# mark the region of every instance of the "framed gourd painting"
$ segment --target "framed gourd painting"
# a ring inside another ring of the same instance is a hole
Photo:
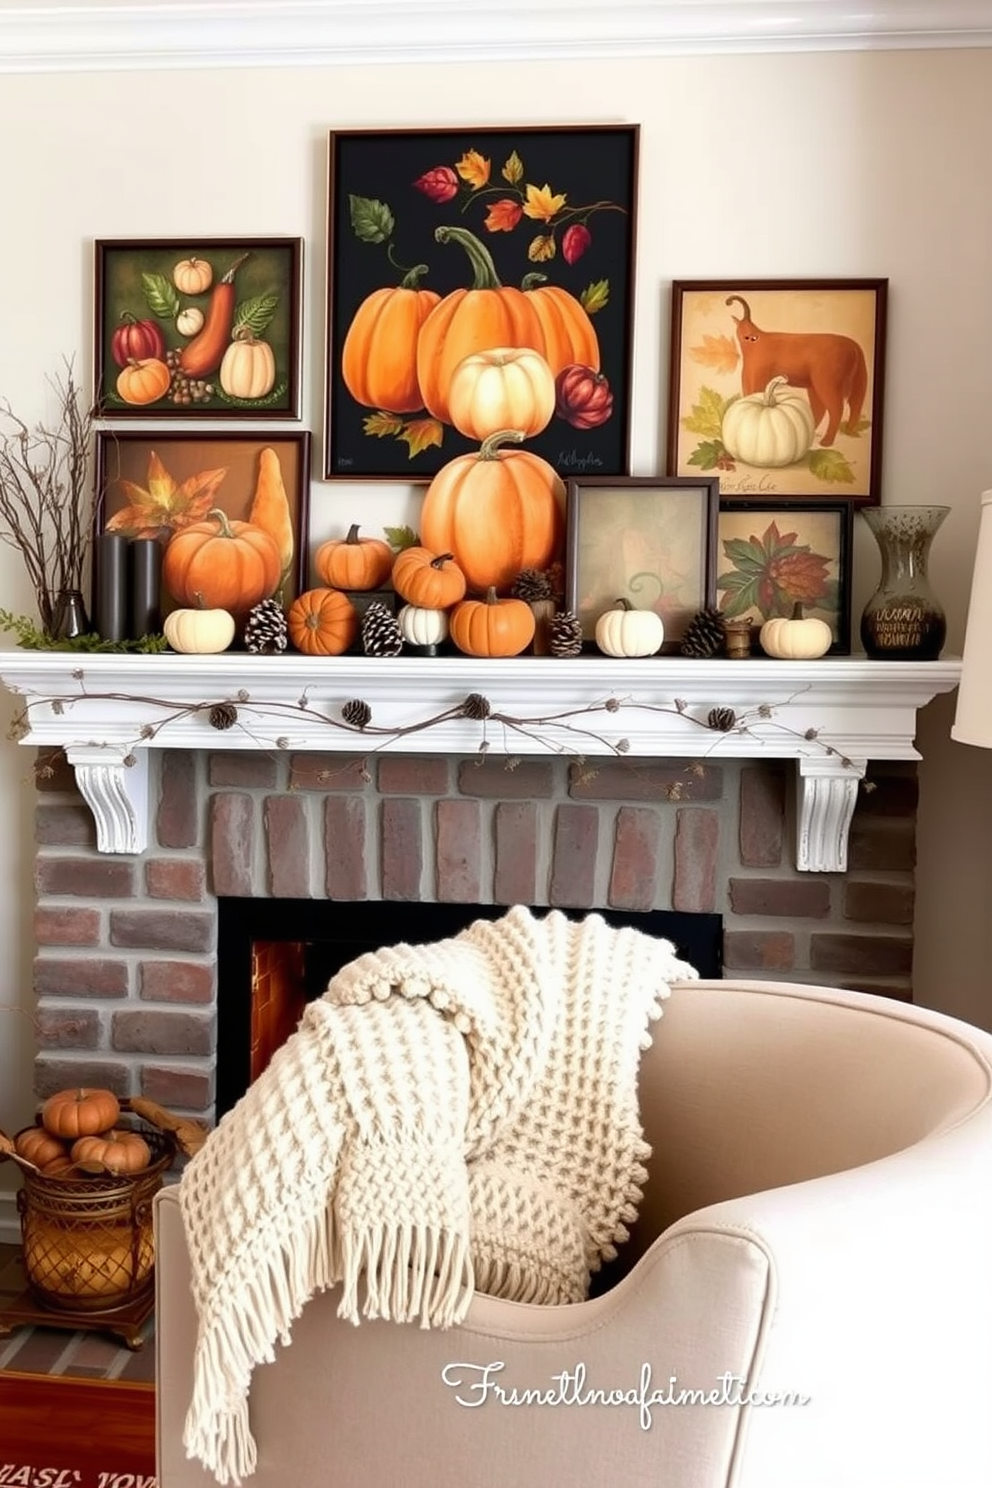
[[[109,420],[132,418],[299,419],[301,400],[302,239],[296,238],[194,238],[160,240],[97,240],[95,247],[95,390],[102,416]]]
[[[639,128],[634,125],[338,131],[329,137],[324,478],[428,480],[450,459],[478,448],[495,423],[523,433],[527,446],[563,476],[627,474],[629,466],[631,359]]]
[[[673,284],[667,466],[670,474],[710,473],[719,477],[721,498],[747,500],[844,498],[856,505],[878,505],[880,492],[887,279],[795,280],[729,280],[677,281]]]

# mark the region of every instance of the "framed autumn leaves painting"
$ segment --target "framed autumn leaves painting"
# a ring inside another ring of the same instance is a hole
[[[621,125],[349,131],[330,134],[324,478],[427,480],[449,460],[478,446],[451,385],[457,367],[464,385],[466,360],[494,350],[528,351],[544,361],[546,415],[526,444],[565,477],[628,473],[638,126]],[[529,427],[522,388],[507,427]]]
[[[673,285],[668,467],[670,475],[716,474],[722,498],[752,500],[842,498],[861,506],[879,504],[880,493],[886,280],[885,279],[676,281]]]

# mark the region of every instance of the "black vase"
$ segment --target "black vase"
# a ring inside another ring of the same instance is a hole
[[[56,596],[52,611],[51,638],[55,640],[72,639],[90,632],[90,625],[81,591],[77,589],[66,589],[59,592]]]

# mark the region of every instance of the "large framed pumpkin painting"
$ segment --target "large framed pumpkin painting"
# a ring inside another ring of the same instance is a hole
[[[639,128],[633,125],[339,131],[329,136],[324,478],[426,481],[450,459],[480,447],[484,437],[506,427],[524,432],[526,448],[547,460],[563,478],[628,473],[633,300]]]
[[[175,536],[195,526],[203,541],[229,538],[232,554],[238,543],[255,539],[241,527],[262,528],[274,542],[280,558],[272,589],[286,608],[306,586],[310,464],[310,432],[212,432],[204,435],[161,430],[155,432],[100,431],[96,448],[96,536],[115,532],[129,539],[156,539],[166,549]],[[232,562],[226,575],[219,559],[215,590],[204,599],[207,607],[242,609],[234,575],[239,564]],[[195,595],[170,593],[166,585],[162,597],[162,612],[198,604]]]
[[[719,478],[721,499],[748,501],[844,499],[856,506],[879,504],[880,496],[887,280],[881,279],[799,280],[675,281],[672,290],[671,362],[667,465],[670,475],[712,474]]]

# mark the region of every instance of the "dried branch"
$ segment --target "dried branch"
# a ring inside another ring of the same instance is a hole
[[[57,401],[54,422],[40,422],[32,428],[15,414],[8,399],[0,399],[0,539],[21,553],[34,592],[43,629],[50,634],[57,595],[67,590],[81,590],[92,539],[95,495],[90,473],[92,439],[97,409],[84,407],[71,360],[64,361],[64,372],[48,379]]]

